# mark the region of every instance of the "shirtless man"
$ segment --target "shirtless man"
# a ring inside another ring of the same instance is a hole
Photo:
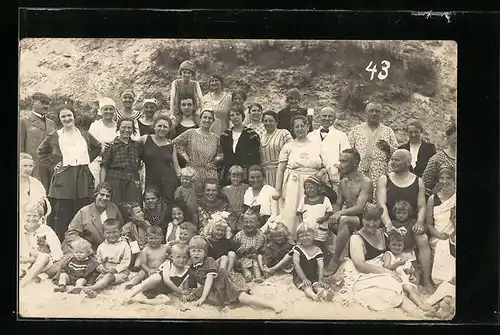
[[[387,231],[394,229],[392,222],[394,218],[391,210],[396,202],[403,200],[408,202],[414,209],[414,218],[416,221],[410,232],[406,233],[412,234],[418,251],[416,256],[422,273],[422,286],[428,291],[432,291],[433,287],[431,279],[431,254],[428,237],[425,232],[425,211],[426,207],[425,192],[425,187],[422,179],[409,171],[411,164],[411,155],[409,151],[404,149],[398,149],[392,154],[389,165],[392,172],[379,178],[377,189],[377,201],[384,210],[381,220],[385,226]]]
[[[360,162],[360,153],[355,149],[348,148],[342,151],[339,160],[339,164],[338,168],[341,178],[337,200],[334,206],[334,213],[329,220],[329,229],[337,235],[334,253],[330,262],[325,269],[325,276],[333,275],[337,270],[340,264],[340,256],[348,241],[352,233],[361,227],[361,214],[367,202],[371,201],[373,184],[370,179],[357,170]],[[345,209],[341,208],[345,205]]]

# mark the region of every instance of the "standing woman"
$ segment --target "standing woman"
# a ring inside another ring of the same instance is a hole
[[[103,98],[99,103],[99,113],[101,117],[100,119],[95,121],[90,125],[89,132],[91,134],[101,143],[101,152],[93,162],[89,166],[90,169],[94,177],[96,186],[99,182],[100,165],[102,160],[102,154],[104,151],[114,139],[117,135],[116,126],[116,121],[114,120],[116,113],[116,106],[113,100],[109,98]]]
[[[287,129],[293,135],[294,139],[296,135],[293,132],[293,127],[291,122],[295,116],[300,115],[305,116],[308,121],[308,132],[311,132],[313,130],[312,123],[312,115],[308,115],[308,109],[300,106],[300,103],[302,99],[302,96],[300,92],[297,88],[291,88],[286,94],[286,107],[278,112],[278,123],[277,127],[280,129]]]
[[[366,107],[367,121],[356,126],[349,132],[348,139],[352,148],[356,149],[360,153],[361,159],[358,170],[371,179],[373,184],[373,196],[374,202],[377,196],[376,190],[379,178],[388,173],[388,166],[389,160],[392,154],[396,149],[398,145],[394,132],[391,128],[382,124],[381,121],[382,105],[378,103],[368,103]]]
[[[223,78],[218,75],[212,75],[209,80],[209,86],[210,92],[203,97],[204,104],[203,108],[214,111],[214,121],[210,129],[210,131],[219,136],[226,130],[229,128],[229,110],[232,104],[231,94],[223,91]]]
[[[142,149],[142,145],[135,141],[130,137],[135,134],[137,130],[134,125],[134,120],[126,117],[118,120],[117,127],[119,134],[103,153],[100,174],[100,182],[108,182],[113,190],[111,201],[116,204],[124,202],[134,201],[142,204],[141,195],[141,184],[139,175],[139,171],[141,167]]]
[[[229,182],[229,169],[234,165],[240,165],[244,170],[244,182],[248,176],[247,170],[250,165],[260,165],[260,139],[258,134],[252,129],[244,126],[243,123],[245,113],[243,107],[239,106],[233,106],[230,111],[230,120],[234,126],[226,131],[221,135],[220,141],[220,145],[222,156],[222,183],[226,186]]]
[[[175,118],[173,124],[172,130],[169,135],[171,139],[175,139],[179,135],[188,130],[198,128],[198,119],[195,113],[196,105],[194,96],[189,94],[181,94],[178,99],[178,110],[181,112],[175,112],[174,116]]]
[[[115,121],[126,117],[133,119],[135,129],[139,129],[138,121],[141,116],[141,111],[134,110],[133,107],[136,97],[135,93],[131,89],[127,89],[123,91],[121,96],[123,109],[121,110],[117,110]],[[138,132],[133,134],[132,138],[135,140],[140,136]]]
[[[278,114],[273,111],[265,111],[262,117],[264,126],[266,131],[261,137],[261,141],[260,152],[262,165],[265,175],[265,183],[275,188],[276,186],[276,178],[278,166],[278,159],[281,150],[285,144],[293,140],[292,136],[287,129],[277,129],[278,118]]]
[[[430,158],[436,153],[436,149],[434,144],[425,141],[421,139],[421,135],[424,131],[423,124],[417,120],[413,120],[408,123],[407,130],[409,141],[405,144],[400,146],[398,149],[404,149],[408,150],[411,154],[411,166],[410,171],[419,177],[421,177],[425,169]]]
[[[260,138],[266,133],[266,130],[262,120],[263,112],[262,104],[254,103],[249,106],[248,111],[248,118],[249,119],[245,118],[244,124],[248,127],[256,131]]]
[[[293,130],[296,135],[295,139],[284,145],[279,156],[279,162],[276,181],[276,195],[272,198],[280,201],[280,213],[284,222],[293,237],[295,234],[298,223],[296,212],[300,200],[304,194],[304,182],[306,178],[313,175],[317,177],[321,180],[326,173],[326,169],[323,165],[320,155],[320,148],[315,141],[309,139],[307,135],[309,127],[308,119],[302,115],[297,115],[292,121]]]
[[[158,105],[156,99],[152,98],[153,99],[144,99],[143,104],[143,109],[142,116],[138,120],[138,126],[140,136],[149,135],[153,135],[155,132],[154,127],[155,117],[158,110]]]
[[[52,177],[48,195],[52,208],[52,212],[47,221],[56,233],[60,240],[62,240],[69,224],[78,210],[92,202],[95,183],[94,178],[89,168],[89,164],[96,158],[101,150],[101,143],[87,131],[78,129],[75,125],[75,114],[71,109],[63,108],[58,113],[58,123],[63,127],[50,133],[39,146],[37,151],[41,164],[54,171]]]
[[[218,153],[219,143],[219,137],[210,130],[214,120],[214,112],[210,110],[204,110],[200,115],[200,121],[199,128],[195,129],[189,129],[173,140],[174,144],[178,150],[179,154],[183,157],[187,165],[196,171],[196,177],[194,185],[197,193],[201,193],[203,189],[203,182],[208,178],[217,178],[217,171],[214,163],[214,159]]]
[[[145,183],[145,188],[156,187],[159,191],[161,196],[168,201],[173,201],[175,189],[179,186],[179,182],[177,175],[180,169],[177,159],[177,154],[176,149],[171,140],[167,138],[172,125],[171,119],[166,115],[158,115],[154,120],[153,126],[154,128],[154,135],[142,135],[138,142],[143,145],[143,158],[146,170]]]

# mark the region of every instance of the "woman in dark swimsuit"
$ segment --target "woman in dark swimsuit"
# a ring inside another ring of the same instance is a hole
[[[155,116],[157,112],[158,108],[156,99],[145,99],[143,102],[143,111],[141,116],[138,120],[139,133],[141,136],[146,135],[151,135],[155,134],[154,126],[155,122]]]
[[[139,142],[143,144],[143,157],[146,169],[145,188],[155,187],[160,191],[160,196],[169,201],[173,200],[173,196],[176,188],[180,185],[177,176],[177,174],[180,169],[177,159],[177,154],[174,145],[167,137],[172,125],[170,118],[164,115],[160,115],[155,118],[154,125],[155,135],[147,135],[141,136]]]

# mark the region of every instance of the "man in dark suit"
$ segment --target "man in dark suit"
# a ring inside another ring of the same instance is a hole
[[[30,154],[34,158],[35,164],[33,172],[33,177],[39,179],[48,192],[49,189],[52,171],[40,165],[37,153],[37,149],[45,137],[56,128],[54,122],[46,117],[49,108],[50,98],[45,94],[37,92],[32,96],[33,104],[33,109],[30,114],[26,117],[21,118],[20,125],[20,151]]]
[[[411,120],[408,124],[407,129],[409,140],[406,144],[401,145],[398,149],[406,149],[411,153],[412,157],[412,163],[410,167],[410,171],[419,177],[421,177],[425,169],[430,158],[436,153],[436,149],[434,144],[425,141],[421,139],[421,135],[424,131],[423,126],[421,122],[417,120]]]

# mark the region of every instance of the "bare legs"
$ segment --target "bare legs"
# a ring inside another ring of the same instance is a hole
[[[29,283],[43,271],[49,263],[50,261],[50,256],[47,254],[43,253],[39,253],[35,261],[32,265],[30,269],[28,269],[25,275],[22,279],[21,282],[21,287],[24,287]]]
[[[252,296],[244,292],[241,292],[238,298],[239,302],[244,305],[249,305],[261,308],[264,308],[273,310],[274,312],[278,314],[282,312],[283,308],[282,307],[263,299],[258,297]]]
[[[420,266],[422,273],[422,286],[427,290],[431,292],[434,288],[431,280],[431,253],[429,245],[429,241],[426,234],[419,235],[414,235],[415,240],[417,245],[418,252],[417,253],[418,262]]]
[[[131,288],[128,294],[125,299],[125,302],[129,302],[138,294],[147,290],[155,288],[158,284],[162,283],[162,278],[161,274],[157,273],[156,273],[147,278],[141,283]]]
[[[130,289],[134,286],[137,285],[147,278],[147,275],[144,270],[141,269],[133,278],[130,282],[125,285],[125,289]]]
[[[336,242],[335,246],[334,253],[329,263],[325,269],[325,276],[330,276],[334,274],[337,270],[340,264],[340,258],[343,251],[347,244],[352,232],[358,230],[360,227],[360,222],[358,217],[352,216],[342,216],[340,219],[338,224],[332,223],[329,224],[330,228],[336,235]]]
[[[59,279],[59,283],[58,287],[54,288],[54,292],[64,292],[66,291],[66,287],[68,284],[70,280],[69,275],[66,273],[61,273]],[[87,282],[84,278],[80,278],[75,281],[75,287],[68,291],[68,293],[73,294],[78,294],[80,293]]]

